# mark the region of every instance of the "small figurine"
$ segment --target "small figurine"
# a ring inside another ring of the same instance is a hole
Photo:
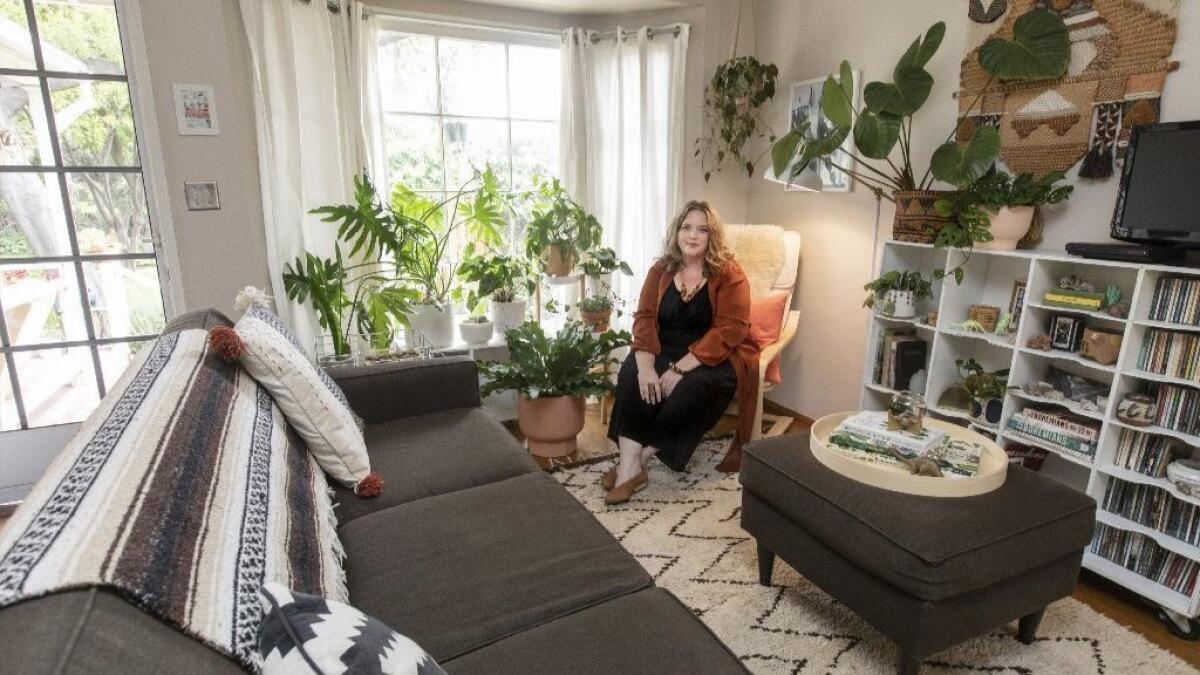
[[[1047,333],[1030,338],[1025,345],[1029,348],[1046,351],[1050,351],[1052,342],[1050,337]]]
[[[1105,309],[1106,313],[1115,318],[1122,319],[1128,318],[1130,310],[1130,305],[1127,303],[1119,302],[1110,305]]]
[[[901,430],[913,434],[918,435],[923,433],[923,421],[927,410],[927,406],[922,396],[910,391],[904,391],[896,394],[892,397],[887,408],[888,416],[888,428],[892,430]]]
[[[1001,316],[996,325],[994,333],[998,335],[1006,335],[1013,332],[1014,326],[1013,327],[1014,316],[1010,313],[1006,313]]]
[[[1108,285],[1105,290],[1105,298],[1104,302],[1106,307],[1110,307],[1117,304],[1121,301],[1122,294],[1119,288],[1115,285]]]
[[[894,449],[889,447],[888,450],[896,459],[909,468],[912,474],[920,476],[935,477],[944,477],[938,465],[934,460],[924,457],[907,458]]]
[[[1060,281],[1060,287],[1066,290],[1081,292],[1091,293],[1095,292],[1095,285],[1073,274],[1063,277]]]

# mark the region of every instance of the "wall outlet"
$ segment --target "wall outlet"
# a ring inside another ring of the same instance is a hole
[[[186,204],[189,211],[219,210],[220,206],[217,182],[184,182]]]

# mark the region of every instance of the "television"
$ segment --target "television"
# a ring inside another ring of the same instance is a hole
[[[1120,184],[1111,230],[1112,238],[1139,244],[1177,248],[1200,248],[1200,121],[1139,125],[1132,129]]]

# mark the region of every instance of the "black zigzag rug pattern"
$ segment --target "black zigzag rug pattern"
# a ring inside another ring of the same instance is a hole
[[[809,583],[782,561],[777,561],[771,588],[757,584],[755,543],[740,526],[740,486],[735,476],[715,472],[729,439],[706,439],[697,450],[686,473],[676,473],[652,461],[649,486],[624,505],[607,507],[598,481],[611,462],[566,468],[553,474],[648,570],[657,585],[673,592],[741,658],[751,672],[767,674],[895,673],[895,650],[887,639],[830,596]],[[1049,606],[1036,642],[1028,647],[1016,641],[1016,622],[930,657],[921,670],[927,674],[986,673],[1028,675],[1037,673],[1114,675],[1132,673],[1163,675],[1196,672],[1182,661],[1078,601],[1068,598]]]

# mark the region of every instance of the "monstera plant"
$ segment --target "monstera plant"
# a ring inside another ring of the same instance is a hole
[[[927,102],[935,81],[926,68],[943,41],[946,25],[939,21],[910,45],[893,68],[891,81],[867,83],[863,90],[864,105],[856,111],[852,104],[855,86],[852,66],[843,60],[838,73],[830,75],[823,84],[821,110],[831,123],[829,131],[821,134],[810,133],[807,121],[780,138],[770,149],[775,175],[792,180],[816,161],[839,169],[880,196],[897,202],[898,214],[913,214],[908,203],[915,198],[923,199],[931,218],[938,218],[933,205],[940,195],[928,193],[936,180],[963,189],[988,172],[1000,153],[1000,136],[997,127],[980,125],[963,144],[955,141],[965,116],[932,155],[924,171],[917,170],[913,155],[913,116]],[[1066,71],[1071,52],[1067,28],[1059,15],[1047,9],[1035,9],[1016,19],[1011,39],[993,38],[979,48],[978,60],[989,76],[965,110],[974,110],[985,93],[997,82],[1031,81],[1059,77]],[[856,161],[855,168],[836,165],[831,157],[850,138],[850,154]]]

